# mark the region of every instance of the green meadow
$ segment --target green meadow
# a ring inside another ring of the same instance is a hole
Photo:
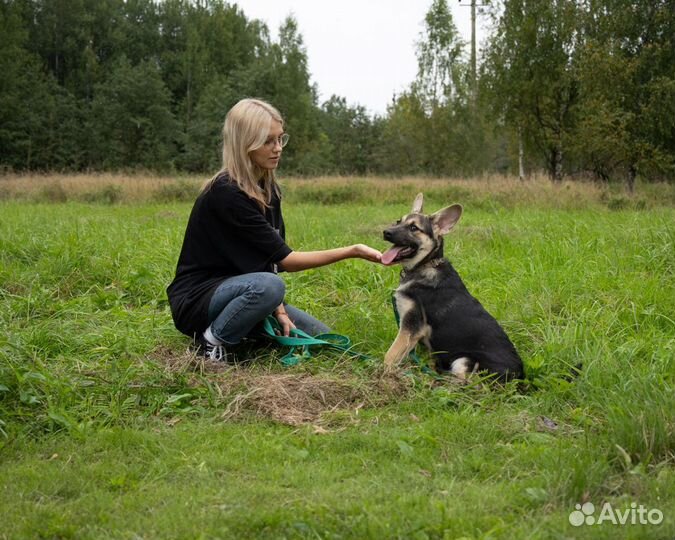
[[[0,180],[0,539],[265,538],[670,539],[675,537],[675,187],[641,185],[633,197],[603,186],[570,183],[554,186],[545,181],[381,179],[292,179],[283,181],[288,244],[301,251],[358,243],[386,249],[381,230],[405,213],[417,191],[425,191],[427,212],[457,201],[464,205],[464,217],[446,239],[446,253],[471,291],[503,325],[524,359],[528,381],[499,387],[477,377],[467,385],[429,376],[410,363],[395,376],[384,375],[380,362],[397,331],[390,301],[399,271],[357,260],[286,276],[288,301],[318,316],[372,359],[367,361],[323,350],[290,369],[278,361],[285,351],[270,344],[247,351],[242,363],[230,366],[204,363],[191,354],[189,340],[174,329],[164,291],[172,276],[198,179],[26,178]],[[573,526],[569,517],[582,503],[593,503],[592,525]],[[627,519],[597,523],[607,505]]]

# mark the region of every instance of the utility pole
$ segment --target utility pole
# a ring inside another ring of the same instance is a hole
[[[472,0],[471,3],[471,64],[472,84],[475,89],[476,82],[476,0]]]
[[[463,4],[461,0],[459,0],[461,7],[471,7],[471,56],[470,60],[471,76],[472,90],[475,91],[477,76],[477,71],[476,64],[477,66],[476,39],[476,8],[480,6],[485,6],[488,4],[478,4],[476,0],[471,0],[469,4]]]

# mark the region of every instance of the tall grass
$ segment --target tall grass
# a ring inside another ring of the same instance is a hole
[[[536,181],[526,185],[490,179],[478,183],[432,180],[294,180],[284,182],[288,242],[296,249],[310,250],[361,242],[385,249],[382,228],[408,211],[415,192],[424,190],[430,212],[452,201],[464,204],[465,215],[446,241],[446,252],[470,289],[502,323],[525,360],[528,384],[497,389],[476,381],[468,386],[436,381],[410,366],[408,375],[393,381],[382,378],[378,366],[323,352],[291,371],[278,365],[279,349],[252,350],[252,365],[229,369],[196,363],[187,351],[189,342],[173,328],[164,291],[172,277],[190,205],[187,194],[158,196],[166,179],[149,188],[106,179],[62,179],[65,203],[28,194],[0,202],[0,499],[3,516],[0,538],[269,537],[669,538],[674,536],[675,379],[675,211],[667,198],[645,193],[619,204],[621,195],[583,184],[554,188]],[[380,359],[396,333],[389,298],[398,281],[398,271],[351,259],[330,267],[285,276],[289,300],[350,337],[359,350]],[[575,504],[588,501],[629,508],[632,501],[663,510],[666,520],[659,526],[573,528],[567,519]],[[110,199],[90,196],[109,185]]]
[[[525,181],[501,175],[487,175],[477,178],[427,178],[403,177],[399,178],[365,177],[280,178],[286,201],[293,203],[314,203],[323,205],[350,204],[406,204],[419,190],[423,190],[429,198],[441,201],[458,200],[486,209],[534,206],[570,209],[595,205],[615,210],[636,209],[675,205],[675,184],[639,184],[634,195],[626,194],[620,185],[572,181],[554,185],[545,177],[535,175]],[[111,204],[120,203],[191,202],[207,179],[203,176],[185,176],[128,175],[109,173],[97,173],[84,175],[33,174],[7,175],[0,177],[0,200],[15,200],[50,203],[77,202]]]

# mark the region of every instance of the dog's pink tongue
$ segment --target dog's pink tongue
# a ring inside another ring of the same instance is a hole
[[[381,259],[381,263],[385,265],[391,265],[399,252],[404,248],[400,247],[395,247],[397,246],[391,248],[384,253],[382,255]]]

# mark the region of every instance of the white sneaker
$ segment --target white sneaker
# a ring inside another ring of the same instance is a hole
[[[197,353],[213,361],[223,362],[227,360],[227,354],[225,346],[221,344],[214,344],[210,342],[202,335],[199,338],[197,342],[198,346]]]

